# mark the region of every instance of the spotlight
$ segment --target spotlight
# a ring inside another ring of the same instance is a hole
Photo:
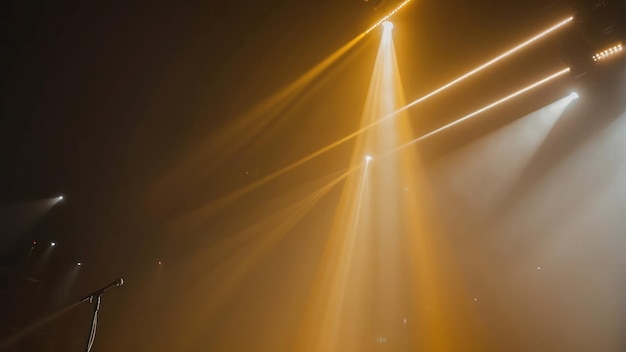
[[[386,23],[388,19],[392,16],[402,8],[408,4],[411,0],[406,0],[403,2],[391,12],[380,20],[375,24],[365,31],[364,34],[367,34],[380,25],[386,25],[383,23]]]
[[[56,241],[55,243],[54,241],[50,243],[50,246],[55,247],[56,245]]]
[[[574,100],[579,98],[579,94],[575,92],[572,92],[568,97],[569,99]]]
[[[366,155],[365,158],[366,162],[368,163],[373,159],[372,156],[368,155]]]
[[[64,200],[64,198],[61,194],[58,198],[59,202],[60,201]]]
[[[393,23],[389,21],[386,21],[382,23],[382,25],[384,29],[384,30],[389,31],[393,29]]]
[[[82,263],[81,262],[77,262],[77,266],[82,266]]]

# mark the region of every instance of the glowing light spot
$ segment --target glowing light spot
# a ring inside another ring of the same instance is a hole
[[[575,92],[573,92],[567,97],[570,98],[572,100],[578,99],[579,98],[579,94]]]
[[[373,157],[369,155],[366,155],[365,157],[365,161],[368,163],[373,160]]]
[[[82,266],[82,263],[81,262],[77,262],[77,266]]]
[[[393,27],[393,23],[389,21],[385,21],[385,23],[384,21],[382,25],[384,29],[384,30],[388,31],[392,30],[394,26]]]
[[[52,241],[54,242],[52,242],[49,244],[53,247],[56,246],[56,242]]]

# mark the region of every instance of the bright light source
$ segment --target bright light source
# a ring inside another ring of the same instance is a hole
[[[389,21],[386,21],[382,23],[382,25],[385,31],[386,30],[392,30],[393,28],[393,23]]]
[[[366,158],[365,159],[368,164],[373,158],[371,157],[373,156],[368,155],[364,157]]]
[[[575,92],[572,92],[568,97],[572,100],[578,99],[579,98],[579,94]]]
[[[621,43],[620,43],[616,45],[603,51],[598,53],[593,56],[593,60],[597,62],[598,61],[606,59],[606,58],[614,56],[616,54],[623,52],[623,47]]]
[[[77,266],[82,266],[82,263],[81,262],[77,262]]]
[[[52,241],[54,242],[52,242],[49,244],[53,247],[56,246],[56,242]]]
[[[475,116],[497,106],[546,83],[565,74],[570,72],[570,68],[566,68],[532,84],[510,95],[484,107],[450,123],[413,140],[397,148],[396,151],[404,148],[443,131]]]
[[[62,195],[58,197],[59,201],[63,200],[64,198]]]
[[[383,24],[392,16],[402,8],[408,4],[411,0],[406,0],[403,2],[391,12],[387,15],[385,16],[375,24],[368,29],[364,32],[366,34],[370,32],[374,29]]]
[[[162,265],[162,261],[158,261],[158,264],[161,265]]]

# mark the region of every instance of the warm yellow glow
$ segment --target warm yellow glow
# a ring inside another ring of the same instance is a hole
[[[517,97],[531,90],[549,82],[571,71],[568,67],[536,82],[522,89],[499,100],[460,118],[442,127],[428,133],[414,140],[399,147],[399,149],[407,147],[413,144],[430,137],[445,130],[461,123],[473,117],[508,101]]]
[[[421,183],[419,157],[413,152],[402,153],[370,164],[371,156],[367,155],[362,173],[352,175],[346,182],[311,293],[293,350],[307,352],[345,351],[358,352],[371,349],[371,342],[383,344],[391,340],[401,321],[406,325],[407,315],[413,319],[412,325],[406,327],[409,336],[404,342],[420,350],[433,351],[478,350],[476,344],[481,338],[474,328],[466,328],[468,307],[462,304],[452,304],[448,297],[462,295],[464,291],[447,250],[447,246],[433,216],[426,209],[432,206],[428,196],[428,187]],[[391,31],[384,31],[361,120],[361,125],[372,124],[404,104],[404,96],[394,49]],[[412,138],[408,115],[402,112],[396,119],[389,120],[378,128],[358,136],[352,158],[353,164],[362,164],[364,151],[370,151],[376,155],[388,152]],[[415,301],[423,302],[434,309],[425,308]],[[411,191],[397,192],[408,187]]]
[[[543,38],[572,21],[573,17],[568,18],[554,25],[493,59],[418,99],[386,115],[382,118],[365,123],[358,130],[244,187],[234,192],[193,211],[180,221],[185,222],[194,217],[203,217],[234,202],[253,190],[266,184],[329,151],[359,136],[365,132],[396,116],[414,106],[440,93],[462,81],[484,70],[490,66],[523,49]],[[330,56],[283,90],[276,94],[254,109],[241,120],[226,131],[220,131],[206,147],[200,148],[202,152],[214,150],[220,150],[220,155],[215,156],[213,165],[219,165],[230,157],[259,131],[271,121],[266,118],[258,119],[278,104],[284,104],[293,93],[301,91],[305,86],[353,47],[364,37],[365,33],[359,36]],[[180,168],[176,174],[172,174],[169,178],[188,178],[190,174],[194,174],[197,178],[202,178],[213,170],[207,167],[201,172],[189,172],[186,168],[190,168],[206,159],[206,155],[201,153],[187,163],[186,167]],[[167,180],[162,180],[161,186],[166,188]],[[384,18],[376,26],[381,24],[388,18]],[[233,144],[224,150],[226,144]],[[406,5],[406,0],[401,6]]]
[[[385,16],[364,32],[366,34],[370,32],[379,26],[384,23],[391,17],[401,9],[408,4],[411,0],[406,0],[403,2],[391,12]]]
[[[610,48],[598,53],[593,56],[593,61],[598,61],[603,60],[616,55],[616,54],[624,52],[623,51],[623,47],[621,43],[618,44]]]

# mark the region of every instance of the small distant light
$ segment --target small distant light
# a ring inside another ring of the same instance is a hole
[[[476,298],[474,298],[474,302],[477,302],[479,300]]]
[[[37,244],[36,240],[35,242],[34,240],[32,243],[33,246]]]
[[[369,155],[366,155],[365,158],[366,162],[367,162],[369,163],[372,159],[373,161],[373,157]]]
[[[575,100],[573,99],[577,99],[579,98],[579,94],[575,92],[572,92],[569,96],[570,99]]]
[[[82,266],[82,263],[81,262],[77,262],[77,266]]]
[[[389,21],[386,21],[382,23],[383,28],[386,30],[392,30],[394,26],[393,27],[393,23]]]
[[[162,261],[158,261],[158,264],[161,265],[162,265]]]
[[[541,267],[537,267],[537,270],[541,270]]]
[[[54,242],[52,242],[49,244],[53,247],[56,246],[56,242],[52,241]]]
[[[57,197],[59,201],[65,200],[63,199],[65,198],[61,195]]]

